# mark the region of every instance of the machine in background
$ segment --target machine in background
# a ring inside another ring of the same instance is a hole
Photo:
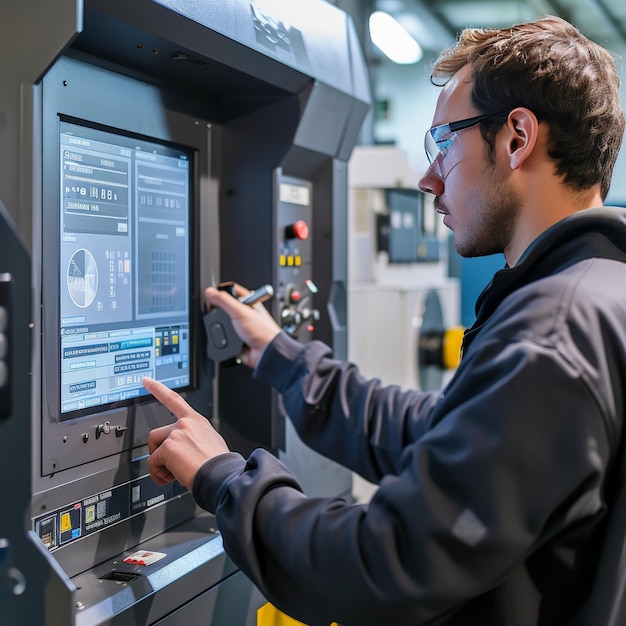
[[[396,384],[408,389],[432,390],[441,388],[458,363],[462,333],[460,326],[460,288],[458,279],[449,275],[448,236],[437,218],[431,199],[416,188],[420,174],[397,147],[383,146],[356,146],[349,164],[350,207],[349,212],[349,355],[367,377],[379,377],[384,384]]]
[[[319,457],[296,453],[277,394],[254,383],[247,368],[217,366],[207,358],[203,323],[203,287],[232,279],[252,287],[271,283],[277,292],[269,307],[288,332],[301,339],[321,338],[341,357],[347,356],[347,162],[370,103],[367,75],[352,20],[326,1],[231,0],[225,3],[149,0],[29,0],[4,9],[0,30],[0,193],[6,206],[0,237],[0,310],[8,313],[2,336],[9,340],[0,364],[8,373],[0,387],[0,455],[5,465],[0,522],[0,608],[3,624],[115,625],[203,623],[218,626],[263,624],[256,611],[265,601],[226,555],[213,517],[198,510],[189,493],[175,484],[157,488],[148,477],[146,441],[150,429],[171,422],[171,416],[141,390],[144,373],[161,379],[219,426],[232,448],[245,453],[258,446],[306,460],[304,469],[311,491],[345,496],[350,477]]]

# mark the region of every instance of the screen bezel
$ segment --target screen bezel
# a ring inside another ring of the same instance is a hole
[[[190,333],[195,339],[190,345],[190,386],[182,394],[193,407],[210,418],[213,410],[213,368],[207,358],[202,323],[201,281],[219,273],[219,245],[216,192],[214,186],[207,183],[207,173],[211,167],[212,138],[215,131],[206,120],[194,113],[203,104],[192,99],[183,100],[184,107],[172,106],[179,94],[167,94],[162,88],[72,57],[66,57],[59,60],[44,78],[41,160],[42,192],[40,218],[41,258],[35,253],[35,298],[41,305],[37,317],[40,330],[39,366],[35,372],[35,384],[39,390],[40,422],[33,427],[40,431],[34,442],[35,474],[44,477],[64,472],[67,477],[83,475],[83,464],[98,461],[93,470],[97,472],[106,467],[125,467],[124,472],[134,473],[134,460],[147,455],[147,436],[153,428],[171,423],[174,419],[171,413],[150,396],[141,396],[123,406],[112,405],[74,419],[60,420],[59,308],[58,289],[60,267],[58,259],[58,237],[49,237],[48,233],[59,233],[60,170],[59,123],[61,118],[101,128],[110,132],[139,136],[156,143],[166,143],[189,150],[193,157],[191,192],[192,217],[190,224]],[[128,450],[127,463],[120,465],[119,455]]]
[[[144,147],[152,146],[184,155],[188,162],[188,186],[189,190],[186,222],[188,226],[187,238],[189,245],[186,262],[187,288],[187,321],[190,334],[193,330],[191,321],[192,301],[192,289],[194,272],[193,253],[193,221],[194,190],[193,179],[195,151],[187,147],[134,133],[120,132],[119,130],[61,114],[58,121],[59,127],[59,185],[62,186],[61,171],[61,136],[64,132],[60,125],[69,125],[85,135],[89,135],[91,131],[104,133],[122,143],[131,143],[136,142]],[[66,421],[110,410],[113,402],[104,403],[86,408],[62,411],[62,389],[61,358],[62,344],[59,332],[57,337],[59,372],[54,372],[59,381],[55,415],[57,421]],[[44,258],[49,259],[55,258],[53,249],[46,255],[45,249],[55,241],[61,246],[61,226],[63,207],[60,196],[56,223],[46,223],[44,245]],[[146,401],[150,397],[140,390],[140,395],[134,398],[128,398],[114,403],[119,407],[131,406]],[[59,284],[57,292],[46,297],[46,301],[53,301],[56,295],[56,315],[62,327],[60,293],[63,286]],[[190,354],[189,365],[189,384],[171,387],[180,392],[191,389],[193,360]],[[56,256],[59,281],[62,272],[61,263],[62,254],[59,246],[56,251]],[[189,337],[190,352],[193,348],[192,337]],[[52,218],[51,210],[43,218]],[[138,207],[133,206],[131,210],[138,211]],[[44,280],[44,290],[47,284]],[[135,204],[129,200],[129,204]]]

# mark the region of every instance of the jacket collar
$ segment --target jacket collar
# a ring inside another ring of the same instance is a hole
[[[569,216],[555,224],[540,235],[529,245],[516,265],[512,268],[506,267],[496,273],[490,282],[478,297],[476,303],[476,321],[471,329],[481,326],[504,298],[512,292],[529,283],[562,270],[584,259],[591,258],[610,258],[626,262],[626,208],[616,207],[602,207],[583,210]]]

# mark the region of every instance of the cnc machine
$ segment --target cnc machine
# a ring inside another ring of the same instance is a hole
[[[147,475],[148,431],[172,421],[170,414],[143,391],[140,378],[147,374],[164,382],[217,425],[233,449],[246,453],[261,445],[290,461],[297,458],[312,493],[343,496],[350,493],[350,474],[304,449],[290,431],[277,394],[253,382],[250,371],[240,365],[222,366],[207,358],[202,299],[204,286],[232,279],[252,288],[269,283],[276,295],[267,305],[288,333],[304,341],[317,337],[332,346],[339,359],[347,355],[347,162],[369,105],[369,88],[363,59],[350,17],[324,1],[231,0],[217,3],[206,0],[27,0],[4,7],[0,30],[0,219],[0,468],[3,474],[0,525],[0,610],[3,624],[79,625],[204,624],[233,626],[266,623],[257,611],[266,602],[224,552],[215,518],[199,510],[188,493],[176,483],[158,488]]]

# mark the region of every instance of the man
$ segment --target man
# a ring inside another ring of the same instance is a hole
[[[368,506],[305,497],[291,473],[266,451],[256,450],[247,460],[229,450],[221,437],[175,393],[148,379],[144,385],[179,418],[176,424],[153,431],[149,441],[151,474],[159,485],[177,478],[204,508],[215,513],[228,553],[274,604],[307,624],[404,625],[558,626],[571,623],[589,593],[604,532],[624,419],[623,383],[626,370],[626,212],[603,207],[625,127],[613,57],[561,19],[550,17],[500,30],[466,30],[434,65],[433,79],[445,79],[425,146],[431,163],[419,185],[435,195],[435,207],[454,234],[455,248],[466,257],[503,252],[508,266],[496,274],[477,302],[477,321],[464,337],[463,358],[453,378],[441,394],[404,391],[362,378],[353,365],[331,359],[328,348],[316,341],[303,346],[282,333],[261,305],[252,309],[212,287],[205,291],[208,303],[225,309],[248,348],[245,356],[257,379],[276,386],[299,433],[310,446],[380,485]]]

